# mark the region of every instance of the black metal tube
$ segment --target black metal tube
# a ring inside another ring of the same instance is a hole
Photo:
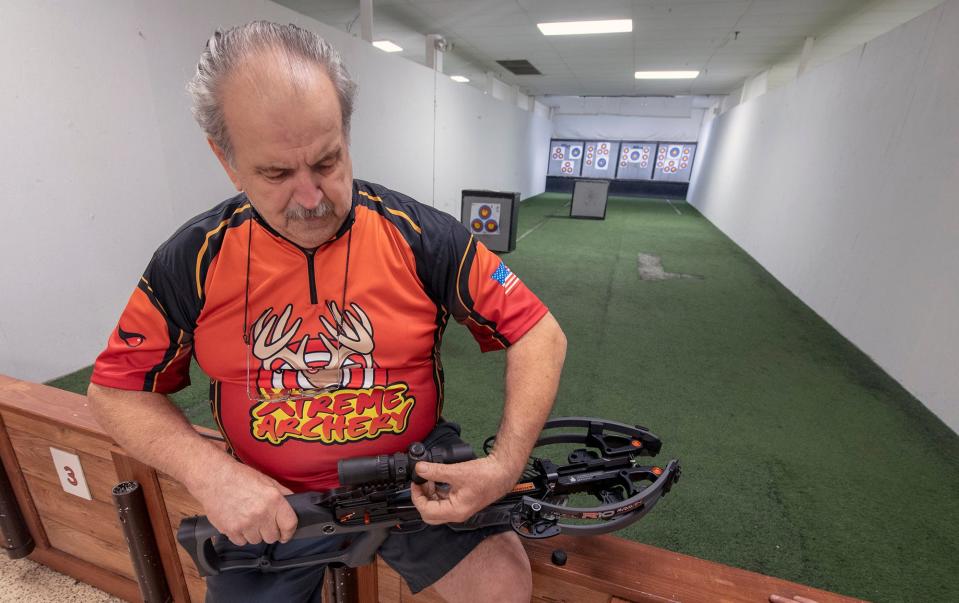
[[[34,541],[25,522],[4,465],[0,461],[0,532],[2,532],[2,545],[9,558],[16,559],[25,557],[31,553],[35,547]]]
[[[135,481],[127,481],[119,484],[112,489],[113,496],[143,600],[147,603],[166,603],[173,600],[165,576],[142,490],[139,483]]]
[[[329,566],[332,578],[332,598],[335,603],[358,603],[359,599],[359,595],[358,574],[355,568],[339,565],[339,566]]]

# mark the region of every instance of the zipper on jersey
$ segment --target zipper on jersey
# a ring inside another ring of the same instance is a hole
[[[314,263],[315,249],[303,249],[304,254],[306,255],[308,272],[309,287],[311,304],[315,305],[318,304],[317,292],[315,280],[315,272]]]

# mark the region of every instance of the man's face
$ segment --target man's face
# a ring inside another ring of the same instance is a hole
[[[278,232],[301,247],[314,248],[326,241],[336,232],[348,214],[352,204],[352,167],[347,140],[342,129],[340,106],[331,81],[322,68],[309,65],[292,65],[273,56],[255,58],[232,74],[224,84],[222,99],[227,128],[233,148],[233,162],[228,162],[219,147],[210,143],[237,189],[245,192],[260,215]]]

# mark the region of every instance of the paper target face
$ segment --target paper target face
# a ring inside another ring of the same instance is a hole
[[[608,167],[608,161],[606,157],[601,157],[597,159],[596,168],[602,170],[606,170]]]
[[[582,146],[571,146],[569,150],[569,158],[572,160],[576,160],[581,158],[582,154]]]
[[[561,145],[557,145],[552,148],[551,155],[552,160],[563,160],[565,157],[565,148]]]
[[[638,149],[632,149],[629,154],[629,162],[634,163],[641,161],[641,151]]]
[[[573,161],[567,160],[563,162],[561,167],[561,171],[566,174],[573,174]]]
[[[681,152],[681,148],[678,146],[671,146],[668,152],[669,156],[674,158],[679,156]]]
[[[642,168],[646,168],[648,166],[648,162],[644,161],[641,161],[640,163],[640,167]]]
[[[627,164],[627,162],[625,161],[621,161],[620,164],[621,167],[625,167]]]
[[[610,153],[610,149],[607,143],[602,143],[599,147],[597,151],[597,156],[604,156],[608,157]]]
[[[470,228],[474,234],[499,234],[499,228],[501,208],[501,204],[489,202],[473,202],[470,207]]]

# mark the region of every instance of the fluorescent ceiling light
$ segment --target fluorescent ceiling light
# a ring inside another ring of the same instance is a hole
[[[572,35],[628,32],[632,31],[632,19],[624,19],[622,20],[584,21],[562,22],[538,23],[537,26],[544,35]]]
[[[392,42],[388,40],[381,40],[373,42],[373,46],[383,51],[388,52],[398,52],[403,50],[401,47]]]
[[[467,77],[459,75],[454,75],[449,78],[456,82],[461,83],[465,83],[470,81]]]
[[[700,71],[638,71],[634,73],[636,79],[693,79],[699,76]]]

